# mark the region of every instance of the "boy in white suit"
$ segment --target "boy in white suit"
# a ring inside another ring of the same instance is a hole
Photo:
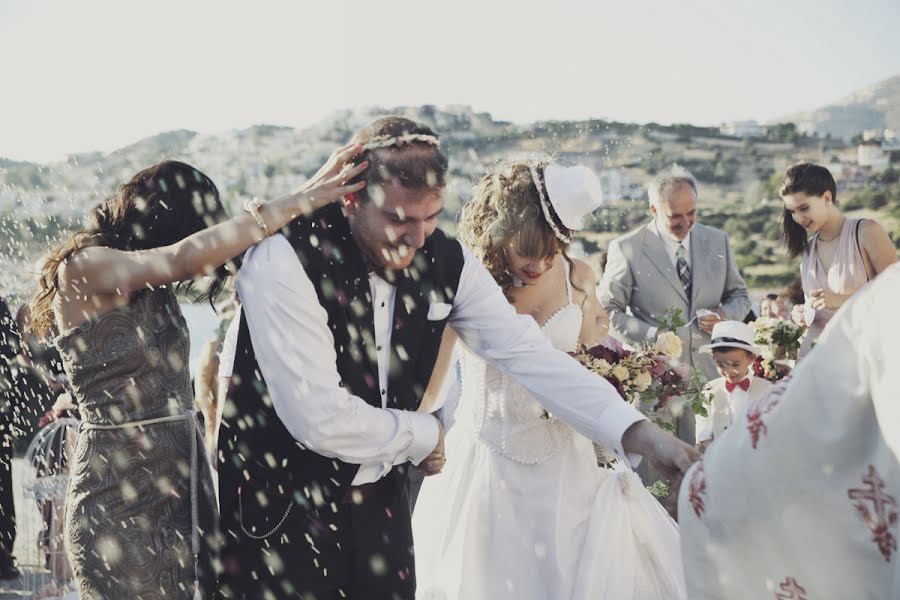
[[[712,354],[717,370],[722,377],[709,381],[707,388],[712,394],[712,402],[707,417],[696,416],[696,440],[702,451],[746,412],[748,406],[766,394],[772,386],[770,382],[760,377],[754,376],[752,366],[762,348],[754,344],[754,332],[751,326],[742,322],[729,320],[716,323],[711,333],[711,343],[701,347],[699,352]]]

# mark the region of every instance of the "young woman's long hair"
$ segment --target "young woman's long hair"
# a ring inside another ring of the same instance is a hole
[[[809,196],[822,196],[827,191],[831,192],[833,206],[837,206],[837,193],[835,180],[829,170],[822,166],[811,163],[798,163],[787,170],[783,179],[779,192],[782,197],[797,193],[803,193]],[[795,258],[803,253],[807,249],[809,237],[805,229],[795,221],[793,215],[785,207],[782,218],[782,237],[790,257]]]
[[[574,265],[566,252],[568,245],[556,237],[544,216],[539,195],[531,174],[529,164],[524,162],[503,163],[484,176],[476,186],[472,198],[462,209],[458,237],[483,263],[500,287],[506,290],[513,286],[513,279],[507,268],[505,252],[510,247],[522,256],[545,259],[561,254],[570,265],[570,273],[574,273]],[[551,209],[551,216],[559,229],[566,235],[571,234]],[[545,163],[539,163],[536,167],[542,186]],[[572,282],[574,287],[583,293],[580,288]]]
[[[58,275],[59,268],[72,254],[85,247],[102,246],[125,251],[145,250],[170,245],[224,219],[226,215],[218,190],[212,180],[197,169],[183,162],[168,160],[152,166],[138,173],[105,200],[91,209],[84,228],[48,253],[39,277],[39,288],[31,301],[32,316],[31,327],[36,334],[46,337],[54,330],[53,301],[59,288]],[[223,265],[212,276],[209,286],[197,299],[213,300],[223,286],[227,272]]]

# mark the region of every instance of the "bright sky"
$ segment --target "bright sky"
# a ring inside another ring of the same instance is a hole
[[[604,117],[620,120],[717,124],[725,120],[752,118],[762,121],[827,104],[859,88],[900,73],[900,3],[895,0],[639,0],[512,0],[425,0],[196,2],[188,0],[50,2],[42,0],[0,0],[0,54],[4,60],[0,98],[0,156],[23,160],[51,160],[72,152],[114,149],[159,132],[183,128],[210,133],[262,123],[304,126],[338,109],[366,105],[467,104],[500,118],[525,123],[536,119]]]

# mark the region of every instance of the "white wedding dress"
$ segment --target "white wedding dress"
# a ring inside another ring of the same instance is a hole
[[[522,387],[465,349],[462,358],[463,390],[455,424],[446,437],[447,463],[442,473],[425,479],[412,517],[419,599],[426,600],[531,600],[653,600],[686,598],[677,526],[643,485],[638,477],[625,465],[613,470],[598,468],[592,443],[563,422],[545,414],[543,409]],[[576,351],[582,320],[581,308],[573,302],[569,287],[569,302],[541,327],[556,348],[568,352]]]

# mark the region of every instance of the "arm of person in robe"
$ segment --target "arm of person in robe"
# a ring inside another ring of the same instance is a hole
[[[265,238],[264,233],[252,216],[244,214],[204,229],[168,246],[138,251],[127,251],[101,246],[86,247],[76,252],[60,267],[60,291],[74,289],[79,295],[120,294],[127,295],[129,291],[183,281],[209,273]],[[345,168],[361,148],[356,145],[347,145],[335,152],[319,172],[297,191],[265,204],[260,210],[260,215],[270,231],[278,231],[299,215],[311,212],[363,187],[365,182],[348,185],[342,185],[365,170],[367,163]]]
[[[236,283],[257,361],[277,415],[294,438],[308,448],[320,454],[354,464],[380,463],[387,470],[393,465],[409,461],[417,465],[439,445],[443,433],[435,416],[407,411],[377,408],[342,388],[336,364],[337,357],[326,311],[320,304],[314,287],[288,240],[279,234],[269,238],[249,251],[237,276]]]
[[[591,372],[566,353],[554,348],[531,316],[517,314],[485,267],[464,248],[465,262],[450,318],[450,324],[464,343],[474,352],[521,384],[550,412],[567,423],[584,436],[602,445],[621,458],[635,462],[638,455],[646,457],[665,475],[674,475],[687,469],[700,455],[695,449],[661,430],[623,400],[612,385],[603,378]]]
[[[626,312],[630,302],[635,283],[632,271],[618,241],[614,240],[610,243],[605,271],[600,284],[599,301],[608,315],[612,329],[626,339],[636,343],[654,339],[658,329],[657,324],[647,322]]]

